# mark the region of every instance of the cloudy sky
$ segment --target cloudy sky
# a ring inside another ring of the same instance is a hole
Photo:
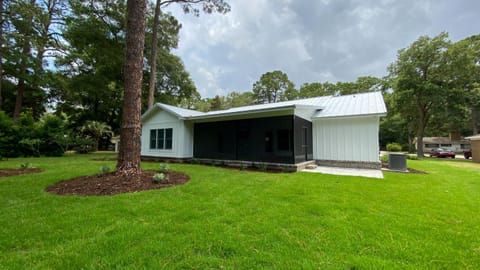
[[[283,70],[298,89],[304,82],[322,82],[353,81],[360,76],[384,76],[388,65],[395,61],[398,50],[406,47],[422,35],[436,36],[443,31],[449,32],[451,41],[457,41],[469,36],[480,33],[480,0],[249,0],[227,0],[231,7],[231,11],[225,15],[208,15],[202,14],[198,17],[183,13],[178,7],[172,6],[165,9],[177,17],[182,24],[179,47],[174,53],[182,58],[202,97],[212,97],[216,95],[225,95],[232,91],[251,91],[253,83],[264,73],[275,70]]]

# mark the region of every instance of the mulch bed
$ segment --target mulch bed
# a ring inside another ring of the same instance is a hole
[[[167,173],[168,177],[168,181],[160,183],[154,183],[152,180],[153,175],[159,172],[151,171],[142,171],[142,172],[138,180],[112,173],[101,174],[81,177],[62,181],[54,184],[46,188],[47,192],[60,195],[81,195],[85,196],[90,195],[111,195],[125,193],[129,193],[155,189],[165,188],[186,183],[190,178],[189,176],[183,173],[171,171]]]
[[[0,169],[0,177],[5,177],[18,175],[36,173],[40,172],[43,170],[36,168],[30,168],[28,169]]]

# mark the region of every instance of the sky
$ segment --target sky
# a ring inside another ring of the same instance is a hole
[[[309,82],[321,82],[354,81],[361,76],[371,76],[382,77],[387,74],[387,67],[396,60],[398,50],[407,47],[421,36],[426,35],[433,37],[444,31],[448,32],[450,40],[455,41],[480,33],[480,0],[474,0],[225,0],[231,5],[231,11],[225,15],[201,13],[199,17],[183,13],[179,6],[172,5],[163,10],[173,14],[182,24],[179,45],[173,52],[181,57],[199,92],[203,98],[227,94],[233,91],[243,92],[252,90],[253,83],[264,73],[276,70],[285,72],[298,89],[303,84]]]

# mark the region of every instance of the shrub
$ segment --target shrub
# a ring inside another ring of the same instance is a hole
[[[157,173],[153,175],[152,180],[155,183],[160,183],[167,182],[168,180],[168,175],[167,175],[163,173]]]
[[[91,140],[93,139],[85,138],[75,138],[73,144],[74,145],[72,149],[77,153],[82,154],[87,154],[93,152],[95,148],[95,141]]]
[[[24,152],[26,156],[30,156],[39,157],[40,155],[40,147],[43,143],[43,141],[39,139],[34,139],[27,138],[20,140],[19,143],[22,147],[23,146],[25,152]]]
[[[106,174],[110,172],[110,167],[107,165],[103,165],[100,169],[100,173],[102,174]]]
[[[240,169],[241,171],[245,170],[246,166],[244,163],[241,163],[240,165]]]
[[[382,155],[380,158],[381,162],[383,163],[387,163],[389,162],[389,158],[388,154],[384,154],[386,155]]]
[[[400,144],[396,143],[388,143],[386,147],[387,151],[392,152],[398,152],[402,151],[402,146]]]
[[[14,124],[13,120],[4,112],[0,110],[0,156],[5,157],[18,157],[21,153],[20,148],[18,143],[20,139],[20,134],[17,127]]]
[[[166,163],[161,163],[160,166],[160,171],[166,173],[169,171],[169,165]]]
[[[407,155],[406,158],[410,160],[419,160],[418,156],[416,155]]]
[[[262,162],[259,166],[260,170],[263,171],[267,171],[267,166],[268,168],[267,164],[263,163]]]
[[[26,169],[33,168],[33,165],[29,162],[23,162],[25,163],[21,163],[19,167],[21,169]]]

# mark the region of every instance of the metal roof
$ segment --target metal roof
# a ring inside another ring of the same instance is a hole
[[[452,142],[463,143],[469,143],[469,141],[465,139],[453,140],[448,137],[423,137],[423,143],[426,144],[451,144]],[[416,143],[417,139],[418,138],[414,138],[414,143]]]
[[[288,109],[301,109],[305,108],[317,111],[311,119],[372,115],[385,115],[387,111],[381,92],[371,92],[358,94],[342,96],[325,96],[280,102],[265,104],[254,105],[232,108],[227,110],[211,111],[206,113],[177,107],[160,103],[156,103],[155,105],[142,115],[142,120],[157,108],[165,110],[175,115],[180,118],[187,119],[202,119],[238,115],[261,112]]]
[[[325,109],[318,112],[312,117],[313,119],[320,118],[329,118],[346,117],[368,115],[386,115],[387,111],[381,92],[368,92],[370,93],[365,93],[342,96],[332,97],[324,104]]]
[[[474,135],[467,137],[466,138],[466,139],[473,140],[480,140],[480,134],[476,134],[478,135]]]

